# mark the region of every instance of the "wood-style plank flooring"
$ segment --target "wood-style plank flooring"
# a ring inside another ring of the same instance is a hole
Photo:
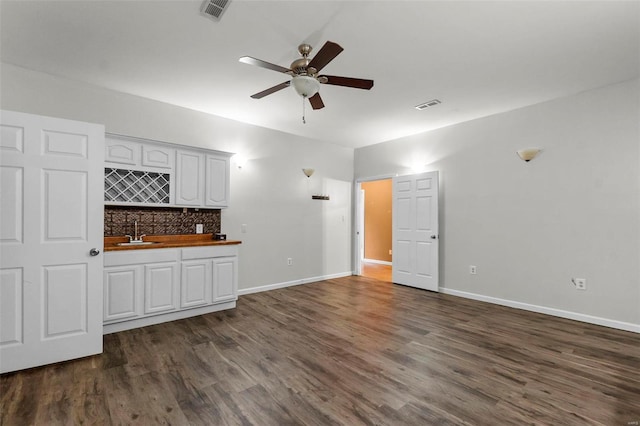
[[[371,262],[367,262],[363,261],[361,265],[361,275],[365,277],[372,278],[379,280],[379,281],[392,282],[392,266],[390,265],[380,264]]]
[[[386,283],[365,277],[350,277],[242,296],[236,309],[105,336],[104,355],[3,375],[0,379],[1,390],[0,425],[155,424],[192,425],[374,425],[636,425],[640,420],[640,335]]]

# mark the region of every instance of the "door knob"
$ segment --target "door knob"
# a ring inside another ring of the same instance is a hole
[[[89,252],[90,255],[93,256],[97,256],[100,252],[101,251],[95,248],[92,248]]]
[[[431,235],[430,238],[435,240],[436,238],[437,240],[437,235]]]

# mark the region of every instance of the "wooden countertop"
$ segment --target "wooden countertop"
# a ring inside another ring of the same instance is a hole
[[[118,246],[117,243],[128,242],[129,238],[124,236],[118,237],[104,237],[104,252],[113,251],[148,249],[171,248],[178,248],[200,246],[233,245],[241,244],[241,241],[235,240],[227,240],[221,241],[213,240],[213,234],[209,233],[207,234],[166,235],[150,235],[143,238],[144,241],[154,242],[157,244],[124,246]]]

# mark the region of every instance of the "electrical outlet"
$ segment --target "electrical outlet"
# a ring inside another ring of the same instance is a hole
[[[574,284],[577,290],[586,290],[586,279],[584,278],[573,278],[572,281]]]
[[[202,234],[203,232],[203,224],[196,224],[196,234]]]
[[[470,265],[469,268],[469,273],[473,275],[477,274],[477,267],[474,265]]]
[[[389,255],[392,255],[392,249],[389,250]]]
[[[290,266],[294,263],[293,262],[292,258],[287,258],[287,265]]]

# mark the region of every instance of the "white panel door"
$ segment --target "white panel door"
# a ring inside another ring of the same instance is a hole
[[[1,111],[0,116],[0,272],[0,372],[7,372],[95,354],[102,352],[102,256],[98,255],[103,245],[103,208],[104,126],[7,111]]]
[[[237,300],[237,257],[225,257],[221,258],[213,258],[213,303],[232,300]]]
[[[402,176],[393,178],[393,243],[392,279],[394,283],[402,284],[438,292],[438,172],[428,172],[414,175]]]

